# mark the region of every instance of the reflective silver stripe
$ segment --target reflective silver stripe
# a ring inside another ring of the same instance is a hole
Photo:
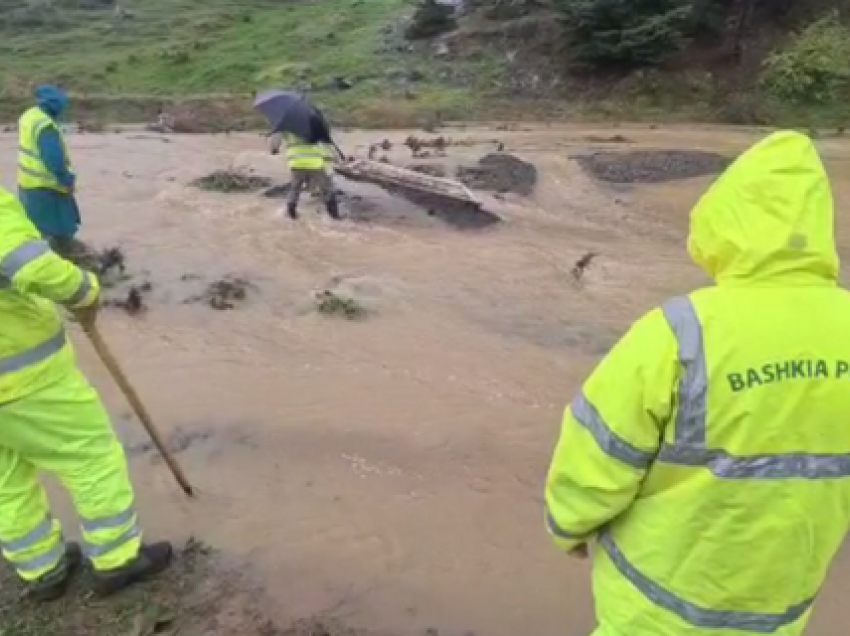
[[[662,306],[663,313],[677,340],[681,376],[678,388],[678,406],[673,443],[663,443],[656,460],[661,462],[707,469],[720,478],[731,479],[784,479],[793,478],[822,479],[850,476],[850,454],[839,455],[795,453],[736,456],[721,449],[709,448],[707,442],[707,407],[708,373],[701,324],[691,300],[686,297],[673,298]],[[813,606],[814,596],[779,613],[742,612],[703,607],[680,597],[651,579],[631,563],[616,544],[609,531],[603,530],[599,536],[600,544],[622,576],[628,580],[652,603],[676,615],[689,624],[704,629],[731,629],[756,633],[773,633],[799,620]]]
[[[127,524],[135,518],[136,514],[135,508],[132,506],[124,511],[115,515],[93,519],[81,518],[81,527],[86,532],[94,532],[100,530],[117,528]]]
[[[707,468],[718,477],[729,479],[836,479],[850,476],[850,453],[840,454],[819,454],[797,453],[767,454],[736,456],[720,449],[711,449],[673,445],[664,445],[658,457],[658,461],[681,465]]]
[[[32,348],[5,358],[0,358],[0,376],[19,371],[25,368],[39,363],[47,359],[62,350],[66,343],[66,335],[64,329],[47,340]]]
[[[705,629],[732,629],[757,633],[772,633],[799,620],[813,604],[814,598],[808,599],[777,614],[772,613],[742,612],[705,608],[684,599],[657,584],[638,570],[625,556],[607,531],[603,531],[599,537],[600,544],[619,572],[628,580],[650,601],[676,615],[689,624]]]
[[[60,541],[57,545],[46,554],[24,561],[13,561],[15,568],[21,572],[28,572],[37,571],[60,563],[65,555],[66,549],[63,541]]]
[[[549,531],[556,537],[567,540],[573,540],[585,538],[588,535],[582,534],[577,534],[567,531],[560,527],[554,517],[548,509],[546,512],[546,524]]]
[[[123,546],[134,539],[140,536],[141,532],[138,526],[134,525],[115,540],[102,544],[85,543],[85,553],[90,558],[96,558],[101,557]]]
[[[40,156],[36,153],[26,149],[22,147],[18,147],[18,152],[25,155],[29,157],[40,161],[41,160]]]
[[[707,406],[708,375],[701,325],[690,299],[686,297],[676,297],[663,305],[664,315],[677,340],[679,361],[683,371],[678,390],[678,411],[676,419],[674,444],[663,443],[657,461],[680,465],[706,468],[719,477],[727,479],[836,479],[850,476],[850,454],[779,453],[736,456],[722,449],[709,448],[707,444]]]
[[[47,241],[28,241],[20,245],[0,259],[0,276],[1,276],[11,281],[19,271],[27,265],[50,251]]]
[[[605,422],[597,410],[587,399],[583,393],[579,393],[573,401],[571,407],[572,414],[579,423],[590,432],[601,449],[609,455],[636,468],[644,469],[650,466],[655,458],[655,452],[640,449],[618,436]]]
[[[9,552],[16,552],[28,549],[40,541],[50,536],[53,526],[53,521],[51,516],[47,515],[43,521],[32,530],[15,540],[0,542],[4,551]]]
[[[706,444],[706,405],[708,378],[701,325],[689,297],[678,297],[669,300],[663,306],[663,313],[678,342],[678,356],[683,372],[679,382],[679,403],[675,426],[675,440],[677,444]]]
[[[41,113],[41,116],[37,117],[34,122],[32,126],[33,136],[35,137],[46,127],[54,125],[54,121],[48,116]]]
[[[34,177],[43,179],[51,182],[52,183],[58,183],[58,182],[53,174],[47,171],[35,170],[24,166],[18,165],[18,169],[19,171]]]
[[[63,304],[71,306],[76,305],[86,298],[92,287],[90,274],[81,269],[78,269],[82,276],[82,281],[73,295],[63,302]]]

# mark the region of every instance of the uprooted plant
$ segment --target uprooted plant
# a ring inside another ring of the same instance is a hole
[[[349,320],[353,320],[364,317],[366,313],[365,308],[353,298],[343,296],[333,291],[325,289],[315,293],[315,305],[318,312],[325,315],[340,316]]]
[[[189,185],[207,191],[226,193],[238,193],[253,192],[265,189],[272,185],[271,179],[251,174],[243,170],[232,168],[217,170],[207,175],[194,180]]]

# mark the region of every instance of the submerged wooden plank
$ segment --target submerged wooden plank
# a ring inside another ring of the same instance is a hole
[[[473,193],[462,183],[449,179],[429,175],[381,162],[366,160],[358,160],[343,164],[335,165],[336,172],[347,178],[357,181],[368,182],[385,188],[392,192],[394,189],[417,190],[423,193],[454,200],[469,205],[480,206],[480,203]]]

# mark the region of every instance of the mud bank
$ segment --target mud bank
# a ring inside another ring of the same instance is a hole
[[[315,616],[297,620],[287,626],[282,626],[265,617],[259,605],[265,593],[232,565],[226,566],[211,548],[191,538],[186,544],[177,550],[173,566],[157,580],[136,586],[117,596],[103,601],[90,595],[92,572],[86,567],[75,575],[67,595],[55,603],[41,604],[27,600],[23,587],[9,567],[0,564],[0,624],[3,634],[14,636],[192,636],[343,636],[369,636],[367,631],[353,628],[333,617]]]

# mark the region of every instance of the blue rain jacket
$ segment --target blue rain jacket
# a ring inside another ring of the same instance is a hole
[[[20,188],[18,194],[29,218],[43,236],[51,238],[71,238],[75,236],[81,223],[80,213],[74,196],[43,188],[29,189]],[[63,186],[73,187],[76,176],[68,170],[65,158],[65,153],[60,135],[55,129],[47,128],[39,134],[37,142],[39,153],[45,165]],[[57,122],[67,107],[68,99],[63,90],[47,85],[37,87],[35,94],[37,105]]]

